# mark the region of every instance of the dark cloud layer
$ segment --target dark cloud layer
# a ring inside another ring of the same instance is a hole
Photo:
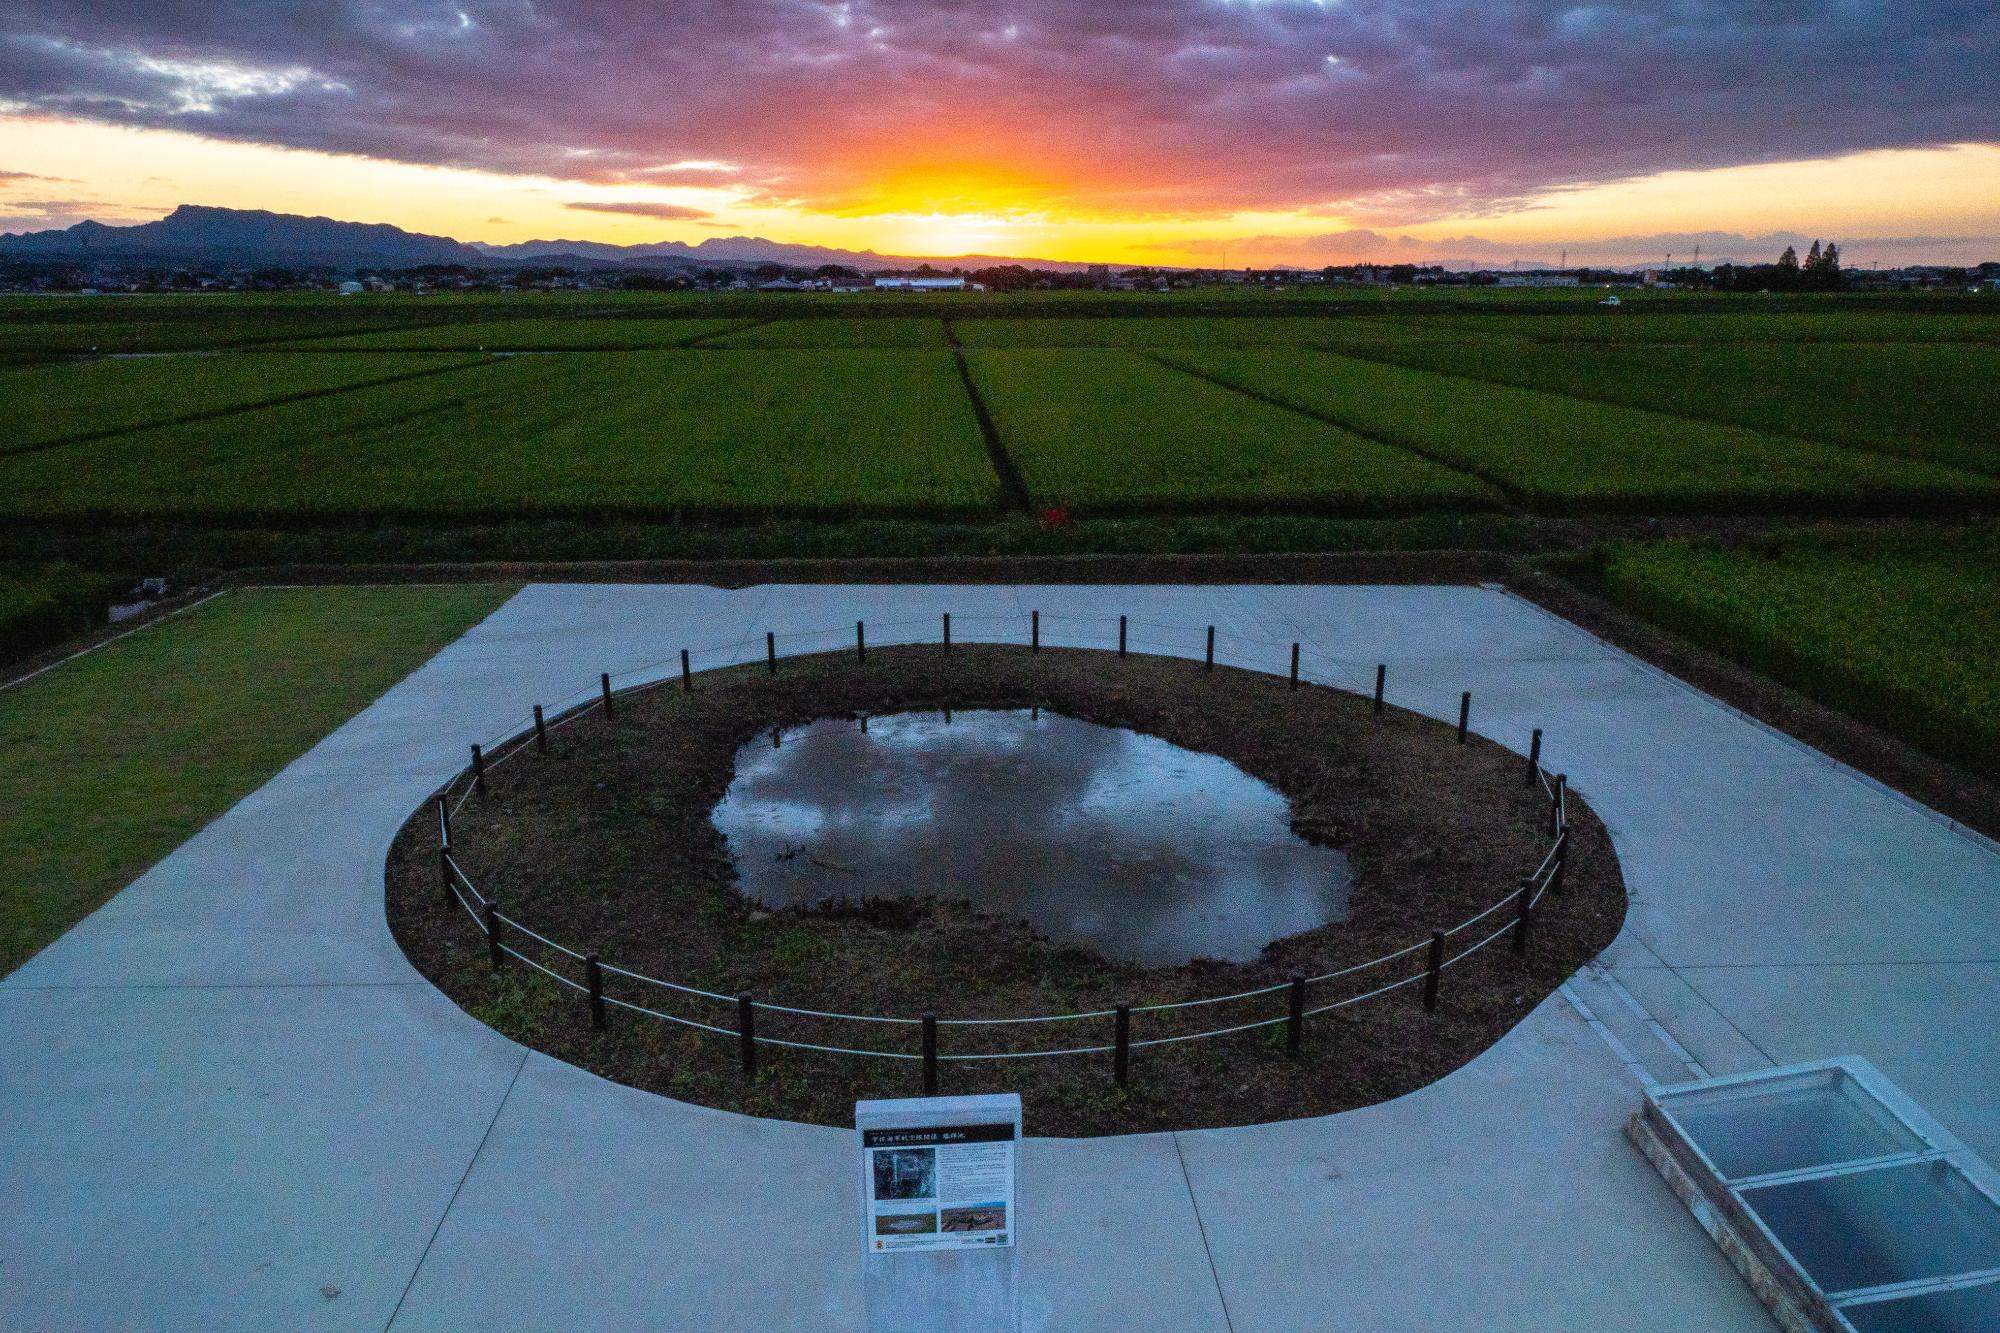
[[[0,106],[191,130],[220,137],[607,183],[744,182],[770,200],[858,210],[881,205],[877,182],[906,170],[918,181],[953,175],[954,199],[990,177],[1054,206],[1166,215],[1247,206],[1318,208],[1380,225],[1505,209],[1550,186],[1677,169],[1815,157],[1859,149],[2000,140],[2000,33],[1989,0],[1622,0],[1569,4],[1508,0],[1026,0],[1013,4],[952,0],[676,0],[321,0],[229,5],[206,0],[11,0],[0,20]]]

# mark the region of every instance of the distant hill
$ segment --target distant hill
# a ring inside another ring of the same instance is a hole
[[[435,264],[478,264],[485,261],[480,251],[454,239],[409,232],[389,224],[367,224],[254,210],[182,205],[160,221],[124,226],[85,221],[66,229],[0,235],[0,256],[56,258],[151,258],[227,263],[401,267]]]
[[[1086,269],[1084,263],[978,255],[943,257],[900,256],[779,242],[759,237],[710,237],[694,245],[677,241],[624,245],[570,239],[499,244],[467,243],[446,237],[411,232],[389,224],[373,224],[252,210],[182,204],[160,221],[120,226],[85,220],[68,228],[24,233],[0,233],[0,259],[118,259],[328,268],[406,268],[434,264],[497,266],[524,262],[573,268],[606,265],[637,268],[738,266],[772,262],[804,268],[836,263],[865,271],[920,266],[976,268],[1010,264],[1067,271]]]

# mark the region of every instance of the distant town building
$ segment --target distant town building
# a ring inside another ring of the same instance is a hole
[[[353,295],[362,293],[364,289],[363,284],[359,281],[350,280],[339,283],[337,290],[339,295]]]
[[[1497,276],[1494,286],[1506,288],[1541,288],[1574,287],[1579,285],[1579,278],[1574,274],[1532,273],[1504,273]]]
[[[873,286],[878,290],[936,291],[965,290],[969,284],[963,276],[946,277],[875,277]]]

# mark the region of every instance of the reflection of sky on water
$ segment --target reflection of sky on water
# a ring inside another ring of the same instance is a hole
[[[1154,737],[1028,710],[980,710],[873,717],[866,732],[845,721],[827,722],[741,747],[735,779],[713,818],[730,843],[747,895],[775,908],[840,897],[940,895],[965,898],[988,910],[1026,918],[1054,938],[1094,945],[1113,958],[1157,965],[1203,955],[1240,961],[1255,958],[1265,943],[1342,917],[1350,874],[1343,856],[1291,834],[1285,798],[1221,758],[1182,749]]]

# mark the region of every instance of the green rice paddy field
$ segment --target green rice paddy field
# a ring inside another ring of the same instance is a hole
[[[1630,297],[1615,310],[1573,291],[1483,298],[1127,296],[702,298],[677,296],[0,298],[0,529],[16,559],[62,558],[122,571],[150,533],[315,534],[422,533],[419,558],[463,559],[449,534],[497,524],[518,531],[771,534],[772,554],[947,552],[967,534],[1075,533],[1071,549],[1324,549],[1328,540],[1480,545],[1487,533],[1667,520],[1684,527],[1884,519],[1855,536],[1621,545],[1599,562],[1601,590],[1624,604],[1983,773],[2000,747],[1997,514],[2000,510],[2000,297],[1905,301]]]
[[[0,299],[0,352],[46,359],[0,371],[0,516],[22,521],[300,521],[578,516],[729,519],[976,516],[983,513],[1379,515],[1504,509],[1529,514],[1942,514],[1985,511],[2000,501],[2000,316],[1860,307],[1772,315],[1756,305],[1600,309],[1585,294],[1528,313],[1469,304],[1400,314],[1391,302],[1269,304],[1254,314],[1109,299],[1064,319],[992,299],[904,304],[870,295],[719,308],[685,297]]]
[[[1709,540],[1618,545],[1603,554],[1602,589],[1626,606],[1842,710],[1875,723],[1973,771],[2000,779],[2000,527],[1910,530],[1895,533],[1797,532],[1729,547]]]

